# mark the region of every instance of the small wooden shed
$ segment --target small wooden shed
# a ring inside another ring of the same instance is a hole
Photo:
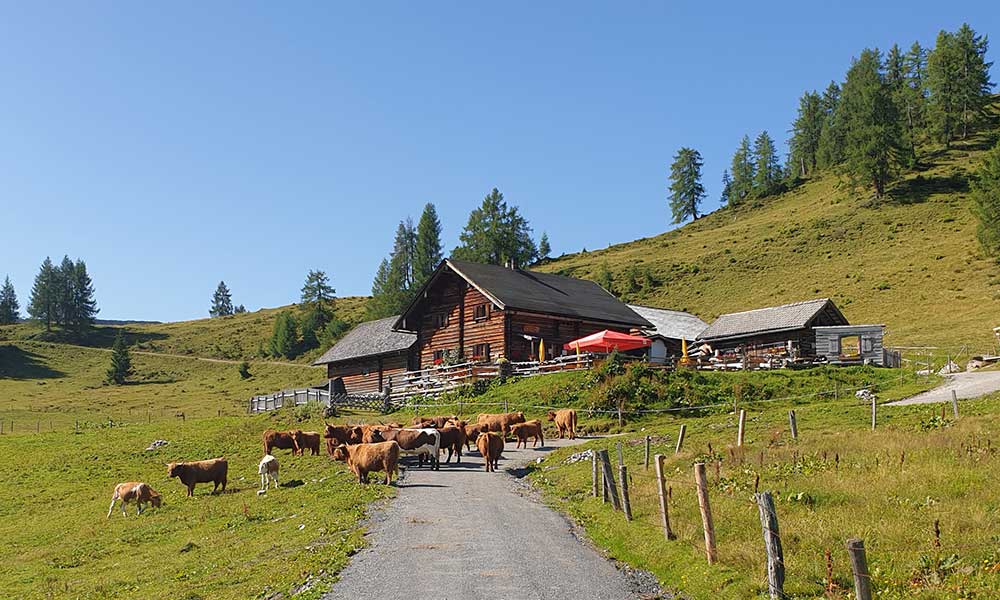
[[[872,364],[882,366],[894,366],[887,364],[886,354],[883,343],[884,325],[880,324],[863,324],[856,325],[820,326],[814,327],[816,353],[817,357],[824,357],[832,364]]]

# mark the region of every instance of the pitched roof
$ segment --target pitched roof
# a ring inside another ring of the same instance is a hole
[[[828,297],[807,301],[721,315],[698,338],[708,340],[743,336],[766,332],[800,329],[806,327],[822,311],[828,307],[832,309],[838,320],[847,325],[847,321]]]
[[[595,282],[559,275],[464,261],[449,258],[444,261],[404,313],[409,313],[423,297],[423,293],[433,282],[445,265],[481,292],[502,309],[512,309],[601,321],[622,325],[640,327],[652,327],[649,322]],[[403,327],[401,317],[396,326]]]
[[[630,304],[630,308],[653,324],[653,328],[643,329],[647,335],[658,335],[672,339],[686,339],[692,341],[698,337],[709,325],[694,315],[686,312],[663,309]]]
[[[362,323],[355,327],[319,358],[313,362],[313,366],[370,356],[378,356],[407,350],[416,342],[417,338],[416,334],[405,332],[393,331],[393,326],[399,316],[394,316]]]

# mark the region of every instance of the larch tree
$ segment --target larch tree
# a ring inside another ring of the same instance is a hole
[[[413,289],[420,288],[429,278],[443,258],[443,251],[441,238],[442,232],[442,226],[436,211],[435,205],[428,202],[425,206],[417,225],[412,269],[413,275]]]
[[[210,317],[218,317],[232,315],[234,312],[231,293],[224,281],[220,281],[212,297],[212,304],[210,308]]]
[[[989,70],[992,64],[984,59],[988,48],[988,38],[976,34],[967,24],[963,24],[956,33],[939,31],[934,49],[930,53],[927,60],[927,83],[929,91],[930,117],[933,132],[938,140],[948,144],[960,135],[963,139],[982,119],[985,108],[990,100],[990,93],[993,86],[989,79]]]
[[[301,299],[306,311],[302,318],[301,328],[304,348],[309,349],[316,347],[319,343],[319,336],[329,321],[335,317],[335,289],[330,285],[329,278],[323,270],[310,270],[301,291]]]
[[[817,168],[826,169],[837,166],[843,161],[844,138],[843,128],[838,110],[841,94],[841,86],[832,80],[821,97],[821,106],[824,117],[823,127],[821,132],[817,150]]]
[[[838,111],[842,113],[845,137],[843,170],[855,187],[871,186],[877,199],[882,197],[893,175],[895,155],[900,145],[899,122],[895,105],[892,100],[890,91],[883,78],[880,55],[877,50],[865,49],[853,63],[847,74]]]
[[[702,158],[698,151],[687,147],[682,147],[675,156],[674,161],[671,166],[669,193],[668,198],[674,224],[680,223],[689,218],[697,221],[699,205],[705,195],[705,191],[701,181]]]
[[[106,381],[111,384],[118,385],[123,385],[134,372],[129,348],[124,335],[123,329],[119,329],[113,345],[111,357],[111,364],[106,374]]]
[[[549,239],[546,232],[543,232],[539,241],[538,248],[538,258],[541,260],[546,260],[550,258],[551,250]]]
[[[970,186],[973,200],[973,210],[978,219],[977,236],[983,251],[989,256],[1000,259],[1000,141],[986,156],[981,165],[973,175]]]
[[[57,313],[59,302],[59,277],[57,271],[50,258],[46,257],[42,264],[33,284],[30,295],[28,310],[29,315],[34,319],[44,322],[47,331],[51,331],[51,324],[57,320]]]
[[[722,178],[722,189],[720,197],[720,204],[727,207],[730,203],[732,188],[732,181],[728,170],[724,170]]]
[[[460,260],[499,265],[510,259],[517,265],[526,265],[532,263],[537,258],[538,250],[531,236],[531,229],[528,222],[520,213],[518,207],[508,205],[503,195],[496,187],[484,197],[482,204],[471,212],[467,224],[459,236],[460,242],[451,255]]]
[[[755,167],[753,185],[753,196],[760,198],[774,194],[782,177],[782,172],[774,142],[766,131],[762,131],[754,141],[753,155]]]
[[[70,291],[68,308],[64,309],[64,324],[78,333],[82,333],[91,327],[94,323],[99,310],[96,302],[94,285],[83,260],[78,259],[73,265],[71,273],[65,273]]]
[[[800,177],[805,177],[811,174],[816,170],[819,145],[825,119],[825,115],[822,104],[822,99],[816,91],[804,93],[799,102],[798,114],[792,126],[792,136],[789,144],[791,153],[790,164],[790,171]]]
[[[12,324],[18,322],[20,315],[19,311],[20,307],[17,298],[15,290],[8,276],[7,276],[0,291],[0,324]]]
[[[297,323],[292,314],[287,311],[282,311],[277,317],[272,330],[272,335],[269,341],[268,350],[270,355],[277,358],[292,358],[295,356],[298,343],[298,334]]]
[[[739,205],[752,195],[755,172],[751,146],[749,136],[745,135],[742,139],[731,161],[731,171],[732,182],[727,202],[732,205]]]

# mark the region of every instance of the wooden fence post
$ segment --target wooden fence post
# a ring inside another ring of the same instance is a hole
[[[621,495],[623,512],[625,513],[626,520],[631,521],[632,519],[629,494],[627,468],[625,465],[619,465],[619,472],[621,488]]]
[[[791,433],[793,439],[797,439],[798,436],[797,427],[796,415],[794,410],[789,410],[788,414]]]
[[[854,538],[847,541],[847,547],[851,563],[855,586],[855,595],[858,600],[872,600],[871,584],[863,541],[859,539]]]
[[[839,401],[840,394],[839,385],[839,381],[835,381],[835,401]]]
[[[955,420],[959,420],[959,412],[957,394],[956,390],[953,389],[951,392],[952,400],[952,404],[953,412]]]
[[[598,485],[599,478],[598,459],[596,450],[591,450],[592,466],[592,494],[595,498],[599,496]]]
[[[606,487],[606,494],[610,497],[614,510],[621,510],[621,506],[608,453],[608,451],[603,449],[599,451],[602,467],[605,489]]]
[[[644,468],[648,471],[650,457],[651,436],[646,435],[645,440],[644,463]]]
[[[695,479],[697,487],[698,500],[703,523],[707,563],[714,564],[717,559],[717,555],[714,529],[708,495],[707,482],[705,467],[705,463],[701,462],[695,464]]]
[[[665,457],[661,454],[657,454],[654,458],[656,471],[659,506],[662,525],[665,539],[669,541],[675,539],[675,536],[671,529],[669,518],[667,495],[664,473],[664,463]]]
[[[773,497],[770,492],[754,494],[758,505],[767,558],[768,584],[769,595],[772,600],[780,600],[784,599],[783,585],[785,577],[785,570],[783,560],[783,553],[779,534],[778,523]]]
[[[618,465],[621,466],[624,464],[623,459],[623,450],[621,442],[617,442],[616,445],[617,455],[618,461]]]
[[[681,424],[676,446],[675,450],[675,454],[680,453],[682,449],[686,431],[686,424]]]
[[[739,415],[738,428],[738,432],[737,447],[741,447],[743,445],[745,429],[745,422],[746,414],[744,409],[740,409]]]
[[[871,427],[872,431],[876,431],[877,415],[877,408],[876,399],[873,397],[871,401]]]

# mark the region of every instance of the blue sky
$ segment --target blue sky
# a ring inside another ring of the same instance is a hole
[[[102,318],[174,320],[207,316],[210,294],[221,278],[250,310],[293,302],[310,268],[329,272],[339,295],[366,294],[399,220],[434,201],[443,220],[447,250],[453,247],[470,211],[494,185],[528,217],[537,235],[548,232],[556,255],[662,233],[670,226],[666,194],[668,165],[679,146],[694,146],[705,158],[706,211],[717,207],[721,175],[742,135],[767,130],[783,145],[801,93],[843,77],[851,58],[866,46],[933,44],[937,31],[969,23],[997,44],[1000,14],[994,2],[868,2],[832,4],[688,3],[381,3],[374,5],[326,2],[0,3],[0,229],[3,233],[0,278],[9,273],[24,307],[36,269],[46,255],[84,258],[95,281]]]

